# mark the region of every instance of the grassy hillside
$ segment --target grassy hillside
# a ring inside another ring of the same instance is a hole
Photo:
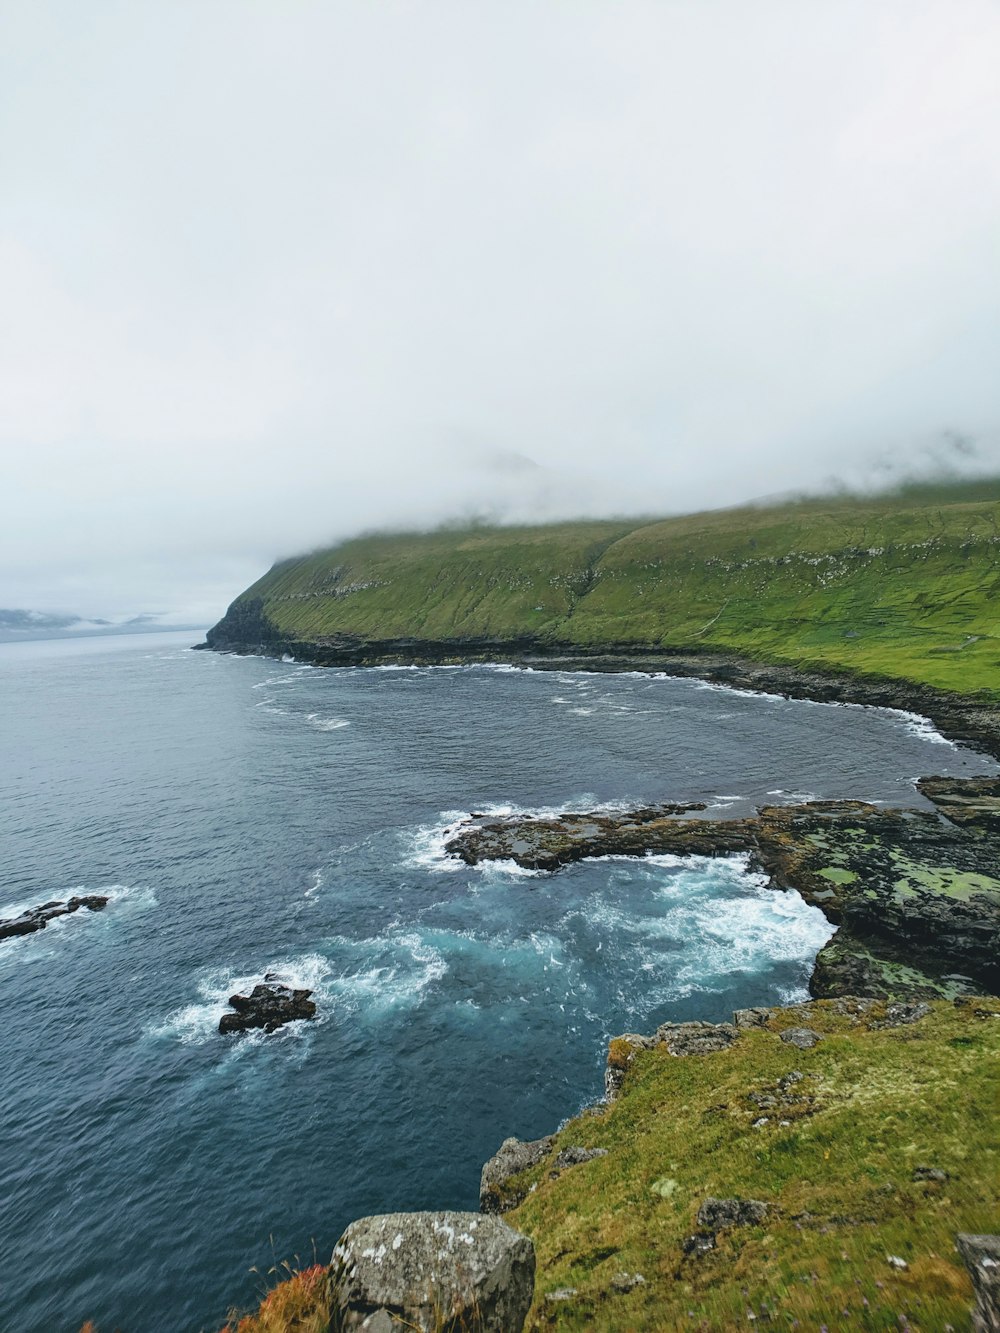
[[[852,670],[964,692],[1000,690],[1000,481],[969,487],[920,488],[878,499],[833,498],[706,513],[657,521],[577,522],[531,528],[500,528],[366,537],[277,565],[240,597],[209,637],[216,647],[258,642],[267,637],[291,645],[347,638],[369,642],[402,638],[441,641],[531,639],[540,644],[593,649],[608,645],[694,650],[731,650],[769,661]]]
[[[549,1158],[521,1179],[537,1188],[507,1219],[534,1239],[539,1260],[531,1329],[728,1329],[764,1323],[778,1327],[937,1330],[967,1328],[972,1289],[953,1246],[956,1232],[993,1230],[1000,1185],[1000,1162],[991,1126],[997,1095],[998,1003],[986,999],[957,1008],[940,1002],[918,1022],[881,1028],[880,1008],[852,1017],[851,1002],[820,1002],[795,1010],[772,1011],[770,1030],[744,1032],[734,1047],[714,1054],[676,1058],[661,1048],[636,1055],[619,1100],[601,1115],[580,1117],[562,1129],[551,1153],[572,1144],[606,1148],[607,1155],[551,1177]],[[769,1206],[764,1223],[719,1231],[713,1250],[687,1255],[683,1241],[696,1232],[698,1207],[709,1196],[760,1200]],[[811,1051],[794,1050],[776,1034],[804,1020],[824,1037]],[[615,1291],[615,1273],[641,1273],[645,1280],[626,1293]],[[575,1294],[553,1303],[550,1293],[569,1289]],[[941,1173],[941,1179],[924,1180],[921,1166]]]

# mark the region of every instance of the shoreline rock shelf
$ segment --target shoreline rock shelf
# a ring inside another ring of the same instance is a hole
[[[890,809],[858,801],[822,801],[760,808],[754,817],[728,820],[680,817],[686,808],[674,805],[619,812],[568,813],[558,816],[469,816],[445,845],[446,852],[473,867],[484,861],[509,859],[526,869],[553,871],[574,861],[613,854],[641,857],[648,853],[715,856],[747,853],[751,866],[769,876],[771,888],[797,891],[806,902],[819,908],[838,930],[817,957],[809,988],[815,998],[857,995],[886,999],[947,998],[1000,988],[1000,778],[922,779],[918,786],[940,810]]]
[[[50,901],[28,910],[16,918],[0,919],[0,940],[31,934],[45,928],[50,921],[76,912],[82,908],[94,912],[102,911],[108,905],[109,897],[100,895],[80,895],[64,901]]]

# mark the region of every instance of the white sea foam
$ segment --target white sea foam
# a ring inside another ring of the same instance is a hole
[[[350,720],[337,717],[323,717],[316,713],[305,714],[305,721],[317,730],[329,732],[338,730],[351,726]]]
[[[287,715],[288,710],[277,705],[273,697],[266,697],[254,705],[255,708],[272,715]]]
[[[295,682],[297,677],[297,673],[284,673],[280,675],[268,677],[254,684],[251,688],[255,690],[274,687],[289,685]]]
[[[749,695],[759,699],[763,699],[785,703],[790,701],[783,695],[763,690],[729,685],[697,678],[683,677],[664,675],[662,679],[685,682],[690,685],[693,689],[744,697]]]
[[[466,868],[459,859],[446,853],[445,845],[457,832],[468,816],[466,812],[458,811],[442,811],[441,822],[422,826],[409,833],[410,848],[403,861],[405,867],[442,872],[452,872]]]
[[[922,740],[932,743],[944,745],[952,749],[959,749],[958,745],[940,733],[929,718],[919,714],[895,709],[883,709],[886,713],[901,720],[908,731]]]
[[[150,1036],[173,1039],[187,1045],[203,1043],[217,1037],[219,1020],[228,1007],[228,997],[234,993],[247,994],[269,974],[290,988],[312,990],[317,1001],[317,1014],[312,1023],[327,1021],[330,1017],[329,992],[328,981],[331,969],[328,960],[317,952],[269,962],[256,972],[237,974],[234,969],[218,969],[202,975],[196,983],[199,1000],[170,1013],[163,1022],[148,1029]],[[266,1034],[261,1030],[243,1035],[241,1043],[258,1044],[264,1038],[300,1035],[310,1023],[296,1022],[280,1028],[275,1034]]]
[[[563,925],[570,926],[573,916],[582,916],[591,928],[598,928],[623,964],[627,959],[648,977],[640,991],[628,998],[643,1011],[697,992],[723,989],[734,973],[762,974],[776,962],[801,963],[805,969],[834,931],[820,910],[805,903],[798,895],[768,888],[766,877],[749,871],[745,854],[721,858],[658,856],[631,863],[629,878],[654,866],[662,876],[653,896],[661,911],[630,911],[623,903],[623,894],[614,887],[568,913]],[[795,990],[798,999],[805,991]]]
[[[424,940],[416,930],[391,929],[383,935],[359,940],[337,937],[330,941],[331,949],[342,958],[340,969],[328,981],[338,1014],[362,1012],[372,1015],[400,1006],[411,1006],[421,1002],[428,987],[445,975],[448,969],[444,956],[438,948]]]
[[[475,669],[501,674],[539,674],[538,669],[523,665],[517,665],[510,663],[482,663],[477,665]]]

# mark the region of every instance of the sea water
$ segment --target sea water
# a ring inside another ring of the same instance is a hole
[[[470,869],[444,855],[448,831],[468,811],[561,810],[700,799],[716,814],[739,815],[762,803],[845,796],[922,805],[911,784],[920,774],[994,772],[993,762],[950,745],[919,718],[878,710],[794,702],[664,677],[521,671],[510,667],[317,669],[290,662],[190,652],[190,634],[11,645],[0,648],[1,916],[82,891],[110,897],[104,913],[78,912],[33,935],[1,943],[0,1327],[26,1333],[76,1332],[85,1319],[129,1333],[218,1329],[231,1305],[250,1306],[275,1264],[326,1260],[345,1223],[368,1212],[477,1206],[479,1169],[505,1136],[538,1137],[599,1096],[608,1037],[670,1020],[727,1018],[734,1007],[803,999],[812,961],[831,928],[794,894],[772,891],[742,858],[605,858],[541,876],[505,864]],[[318,1018],[272,1033],[223,1038],[216,1030],[229,993],[251,987],[268,971],[314,991]]]

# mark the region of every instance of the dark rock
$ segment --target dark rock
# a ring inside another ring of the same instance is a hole
[[[714,1232],[704,1232],[690,1235],[682,1241],[682,1249],[684,1254],[690,1256],[697,1256],[705,1254],[716,1248],[716,1238]]]
[[[972,1315],[972,1327],[975,1333],[1000,1333],[1000,1235],[989,1235],[960,1233],[956,1238],[958,1250],[971,1275],[977,1303]]]
[[[926,1165],[918,1165],[913,1169],[912,1178],[915,1182],[925,1182],[944,1183],[948,1181],[950,1177],[948,1172],[942,1169]]]
[[[813,1030],[805,1027],[794,1027],[785,1030],[780,1035],[781,1041],[794,1046],[798,1049],[803,1050],[810,1049],[822,1040],[821,1035]]]
[[[316,1012],[316,1004],[309,999],[313,991],[306,989],[294,990],[281,983],[270,981],[255,986],[249,996],[235,994],[229,997],[228,1003],[237,1012],[222,1014],[218,1031],[223,1034],[237,1033],[262,1027],[268,1034],[289,1022],[312,1019]]]
[[[590,1149],[579,1146],[569,1146],[558,1153],[554,1163],[557,1168],[563,1169],[584,1163],[596,1158],[608,1155],[608,1150],[601,1148]]]
[[[480,1193],[480,1211],[485,1214],[500,1214],[514,1207],[523,1200],[527,1191],[508,1188],[508,1181],[513,1177],[533,1167],[545,1157],[553,1145],[553,1136],[547,1136],[534,1141],[522,1141],[513,1136],[505,1140],[495,1155],[484,1164],[481,1174]]]
[[[45,928],[49,921],[75,912],[83,908],[96,912],[104,909],[109,901],[108,897],[97,895],[72,896],[66,901],[54,900],[28,910],[16,918],[0,920],[0,940],[26,935]]]
[[[734,1227],[760,1225],[765,1221],[769,1211],[768,1205],[762,1201],[733,1198],[726,1199],[708,1198],[700,1206],[696,1219],[699,1226],[713,1232]]]
[[[330,1304],[333,1327],[341,1331],[366,1329],[371,1333],[395,1333],[400,1327],[432,1333],[520,1333],[534,1292],[535,1258],[532,1242],[496,1217],[462,1212],[389,1213],[352,1222],[336,1244],[330,1270]]]
[[[473,865],[487,859],[511,858],[523,866],[551,870],[581,858],[612,854],[641,856],[651,852],[716,855],[739,851],[751,853],[755,866],[766,873],[774,890],[795,890],[840,929],[818,957],[810,989],[818,999],[849,994],[888,1000],[951,998],[959,988],[1000,991],[1000,798],[986,788],[997,781],[974,779],[966,790],[959,780],[946,780],[953,801],[980,812],[976,823],[950,824],[926,810],[887,809],[857,801],[822,801],[760,809],[754,819],[684,819],[685,807],[667,805],[617,813],[581,812],[546,818],[521,816],[471,818],[453,828],[446,851]],[[762,1013],[747,1009],[733,1017],[738,1029],[767,1023]],[[1000,738],[1000,709],[990,720]]]
[[[990,832],[1000,832],[1000,777],[962,778],[927,777],[917,781],[917,789],[936,806],[942,815],[954,824]]]
[[[771,1094],[759,1092],[751,1092],[747,1094],[747,1099],[752,1102],[761,1110],[769,1110],[773,1109],[778,1105],[778,1101],[777,1097]]]

